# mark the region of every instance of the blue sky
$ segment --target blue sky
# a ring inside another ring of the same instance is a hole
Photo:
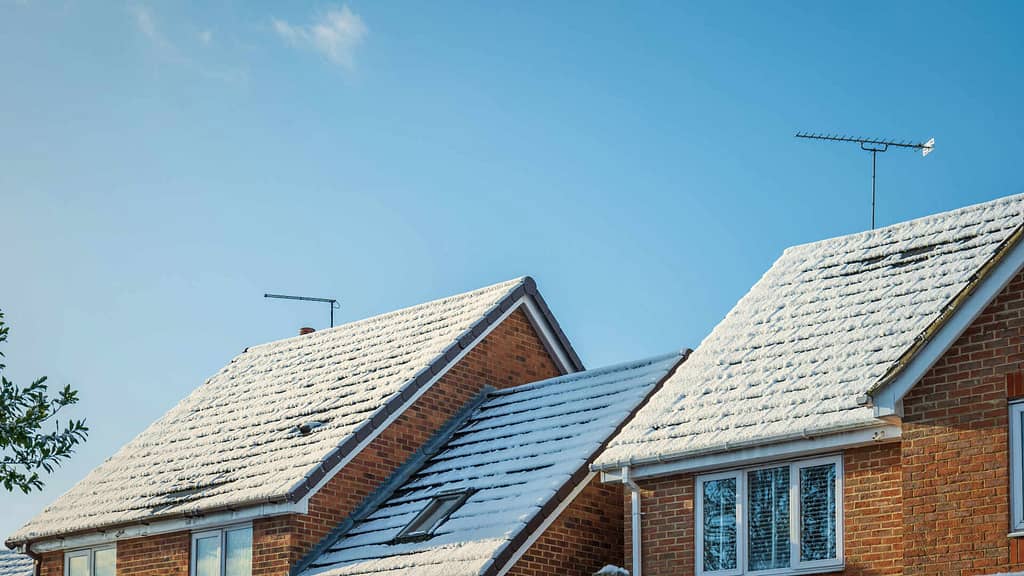
[[[525,274],[532,275],[587,365],[594,366],[695,345],[788,245],[864,230],[869,224],[870,156],[853,146],[796,141],[797,129],[938,140],[930,157],[897,150],[879,156],[878,220],[881,225],[1024,191],[1021,170],[1024,36],[1018,33],[1024,4],[990,2],[820,3],[402,3],[108,2],[0,0],[0,231],[0,306],[12,328],[6,351],[9,377],[22,385],[41,374],[79,388],[83,400],[73,415],[89,419],[90,440],[36,495],[0,494],[0,534],[9,534],[248,345],[289,336],[301,325],[326,326],[323,306],[263,300],[265,291],[336,297],[342,301],[338,321],[352,320]]]

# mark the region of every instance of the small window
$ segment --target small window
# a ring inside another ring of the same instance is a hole
[[[697,479],[696,515],[697,547],[697,574],[709,576],[737,576],[745,574],[781,574],[842,567],[842,479],[841,456],[760,467],[702,476]]]
[[[196,533],[192,535],[191,576],[251,576],[252,546],[252,526],[241,526]]]
[[[1012,531],[1024,531],[1024,484],[1022,480],[1024,476],[1024,438],[1024,402],[1017,402],[1010,405],[1009,447],[1010,446],[1011,526]]]
[[[73,551],[65,553],[64,576],[115,576],[116,570],[116,546],[107,546]]]
[[[430,537],[441,524],[472,495],[473,490],[459,490],[461,491],[443,493],[433,498],[427,505],[395,538],[395,542],[422,540]]]

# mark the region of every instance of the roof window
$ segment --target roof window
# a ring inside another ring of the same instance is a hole
[[[474,491],[470,489],[445,492],[434,497],[395,538],[395,542],[403,542],[423,540],[431,537],[437,528],[442,524],[471,496]]]

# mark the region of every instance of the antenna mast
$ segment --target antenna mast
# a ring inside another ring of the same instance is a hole
[[[321,298],[300,296],[295,296],[265,293],[263,297],[268,298],[307,301],[330,303],[330,326],[334,327],[334,310],[340,309],[340,305],[336,299]]]
[[[870,152],[872,156],[872,167],[871,186],[872,190],[871,201],[871,229],[875,228],[876,178],[876,161],[877,153],[887,151],[890,146],[920,150],[924,158],[934,150],[935,139],[931,138],[926,142],[917,143],[906,140],[895,140],[875,138],[863,138],[839,135],[810,133],[806,132],[796,132],[795,137],[800,138],[838,142],[847,142],[858,143],[861,149]]]

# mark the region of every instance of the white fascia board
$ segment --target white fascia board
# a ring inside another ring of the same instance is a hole
[[[902,407],[900,401],[942,356],[1009,283],[1024,266],[1024,241],[1018,241],[964,300],[932,337],[907,363],[895,377],[870,394],[876,417],[896,416],[902,418]]]
[[[878,426],[874,426],[841,433],[768,445],[750,447],[733,451],[701,455],[675,461],[630,466],[630,474],[633,479],[651,478],[684,473],[691,473],[715,470],[724,470],[767,462],[789,459],[882,443],[896,441],[901,438],[901,426],[880,422]],[[602,471],[602,482],[621,482],[621,470],[616,470]]]
[[[589,484],[596,475],[596,472],[590,472],[585,477],[572,491],[556,508],[516,551],[499,571],[496,576],[505,576],[508,572],[529,549],[544,533],[550,526],[561,514]]]
[[[539,330],[538,336],[544,340],[548,345],[548,349],[554,351],[556,359],[563,374],[569,374],[576,371],[568,353],[564,348],[559,338],[555,336],[554,332],[532,296],[526,296],[522,300],[525,313],[529,316],[532,321],[531,323]]]
[[[230,511],[211,513],[203,516],[167,519],[105,530],[98,530],[73,536],[45,539],[30,543],[31,552],[37,553],[97,546],[124,540],[183,531],[201,531],[248,522],[260,518],[293,513],[306,513],[305,508],[293,503],[267,504]]]

